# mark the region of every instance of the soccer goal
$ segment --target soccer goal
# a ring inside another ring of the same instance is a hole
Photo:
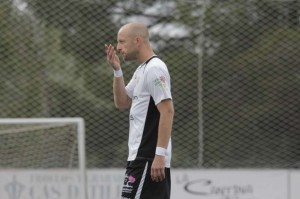
[[[77,170],[81,178],[82,198],[87,198],[87,184],[85,150],[85,133],[84,120],[81,118],[37,118],[11,119],[0,119],[0,169],[62,169]]]

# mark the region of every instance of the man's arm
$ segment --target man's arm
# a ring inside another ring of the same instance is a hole
[[[107,61],[112,67],[114,71],[119,71],[119,75],[115,76],[114,75],[113,85],[113,89],[115,106],[120,109],[124,109],[129,108],[131,104],[131,100],[129,96],[127,95],[125,87],[125,83],[120,64],[120,61],[115,51],[113,46],[110,43],[109,45],[105,45],[105,47],[107,55]]]
[[[131,98],[127,95],[125,87],[124,79],[122,75],[121,77],[114,77],[113,84],[113,88],[114,98],[115,106],[119,109],[126,109],[130,107],[131,103]]]
[[[172,128],[174,113],[173,101],[170,99],[166,99],[168,100],[164,100],[157,105],[157,107],[160,113],[160,116],[158,134],[157,147],[161,147],[162,148],[167,149],[170,137],[171,137]],[[165,157],[160,155],[155,155],[155,157],[152,164],[151,172],[151,176],[154,181],[161,181],[165,179]]]

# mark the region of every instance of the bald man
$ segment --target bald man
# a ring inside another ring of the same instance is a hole
[[[114,48],[111,44],[105,45],[107,56],[107,61],[112,67],[114,72],[113,89],[115,106],[120,109],[125,109],[130,108],[130,124],[128,144],[129,149],[127,166],[122,193],[122,199],[169,199],[171,183],[170,180],[171,145],[171,134],[173,121],[174,111],[171,93],[170,76],[166,64],[159,58],[155,54],[150,46],[148,30],[144,24],[138,23],[129,23],[120,28],[118,35],[118,39],[117,50],[122,56],[125,61],[136,61],[140,64],[135,71],[132,78],[125,87],[125,83],[119,59]]]

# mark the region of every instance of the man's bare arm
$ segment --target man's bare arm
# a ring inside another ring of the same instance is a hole
[[[118,77],[114,76],[113,84],[114,102],[116,107],[120,109],[124,109],[129,108],[131,104],[131,100],[127,94],[126,91],[125,87],[125,83],[123,75],[122,75]],[[119,71],[121,70],[120,61],[115,51],[113,46],[110,43],[109,45],[105,45],[105,47],[107,55],[107,61],[112,67],[114,71]]]
[[[174,109],[172,100],[168,99],[169,100],[164,100],[157,105],[157,107],[160,113],[160,117],[158,133],[157,147],[161,147],[165,149],[167,149],[170,137],[171,137],[172,128],[174,113]],[[165,179],[165,157],[160,155],[155,155],[155,157],[152,164],[151,172],[151,176],[154,181],[161,181]]]

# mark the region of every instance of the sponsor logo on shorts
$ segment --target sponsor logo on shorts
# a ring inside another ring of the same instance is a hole
[[[122,192],[125,193],[131,193],[133,190],[133,186],[136,180],[134,176],[130,176],[126,175],[125,178],[123,187]]]

